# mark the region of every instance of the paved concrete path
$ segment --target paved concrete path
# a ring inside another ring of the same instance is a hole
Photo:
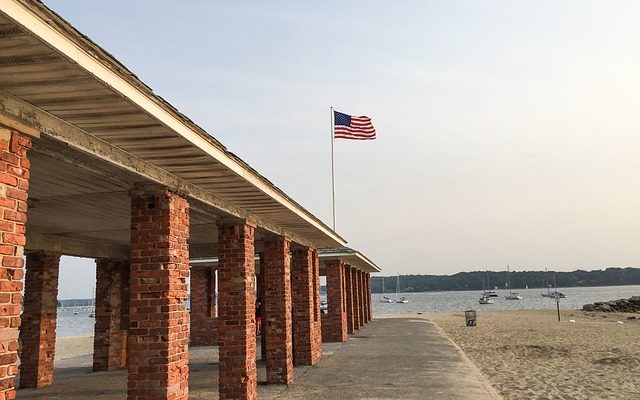
[[[484,381],[476,368],[456,346],[435,325],[419,316],[404,316],[375,319],[344,343],[323,344],[324,355],[318,365],[311,367],[299,367],[295,369],[296,377],[294,384],[287,386],[259,384],[259,399],[321,400],[326,399],[392,399],[493,400],[501,398]],[[47,399],[52,400],[113,400],[126,398],[126,370],[104,373],[91,373],[91,356],[83,356],[57,362],[54,386],[38,390],[18,390],[17,400]],[[217,347],[191,349],[190,386],[190,399],[217,399]],[[259,381],[265,381],[264,364],[259,360]]]
[[[435,325],[423,318],[409,317],[390,317],[373,320],[347,342],[335,347],[332,353],[297,379],[295,383],[287,388],[267,387],[262,393],[265,399],[400,399],[485,400],[501,398],[484,380],[477,369],[451,341]]]

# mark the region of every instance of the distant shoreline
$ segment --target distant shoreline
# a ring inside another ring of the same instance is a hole
[[[491,289],[496,288],[500,290],[505,289],[507,271],[475,271],[473,272],[463,272],[452,275],[430,275],[414,274],[395,276],[372,276],[371,281],[372,294],[382,293],[383,283],[385,293],[395,293],[399,282],[399,292],[405,293],[426,292],[459,291]],[[567,288],[583,288],[629,286],[640,285],[640,268],[609,268],[605,270],[585,271],[579,270],[570,272],[520,271],[512,271],[510,275],[511,289],[516,290],[524,290],[528,286],[529,290],[538,289],[543,290],[548,287]]]

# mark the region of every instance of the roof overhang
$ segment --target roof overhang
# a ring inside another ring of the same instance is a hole
[[[325,263],[328,261],[334,261],[338,260],[355,268],[362,270],[362,271],[372,273],[381,272],[381,269],[373,262],[358,251],[350,248],[342,247],[344,248],[321,249],[319,253],[319,259],[321,263]]]
[[[0,4],[0,39],[3,45],[0,58],[0,122],[35,136],[46,135],[84,153],[93,155],[152,181],[177,190],[198,202],[221,211],[223,215],[250,220],[262,229],[282,235],[302,244],[317,248],[343,246],[347,242],[329,227],[274,185],[150,89],[113,57],[41,3],[27,0],[3,0]]]

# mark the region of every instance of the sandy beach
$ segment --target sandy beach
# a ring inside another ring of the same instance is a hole
[[[437,324],[471,359],[505,399],[555,399],[640,399],[640,319],[626,319],[630,317],[640,318],[638,314],[606,313],[591,313],[579,311],[561,311],[562,322],[558,322],[556,312],[551,310],[529,311],[486,311],[478,310],[476,327],[465,327],[464,313],[425,313],[427,317]]]
[[[93,343],[94,339],[93,336],[73,336],[71,337],[61,337],[56,339],[56,345],[55,360],[57,361],[76,357],[93,353]]]

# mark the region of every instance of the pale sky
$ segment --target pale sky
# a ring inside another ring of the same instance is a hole
[[[484,268],[526,270],[548,267],[559,270],[596,269],[614,265],[638,265],[640,233],[640,77],[640,3],[633,1],[407,1],[396,3],[386,1],[320,2],[137,1],[45,0],[46,4],[131,69],[139,78],[322,220],[331,224],[331,199],[329,106],[349,114],[370,116],[378,133],[377,141],[336,141],[337,231],[354,247],[373,259],[386,273],[447,274]]]

